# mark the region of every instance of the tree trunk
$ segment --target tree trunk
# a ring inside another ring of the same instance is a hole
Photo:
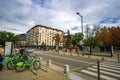
[[[113,51],[113,45],[111,45],[111,57],[112,57],[114,52]]]
[[[106,51],[106,47],[104,45],[104,54]]]
[[[90,56],[92,53],[92,45],[90,43]]]

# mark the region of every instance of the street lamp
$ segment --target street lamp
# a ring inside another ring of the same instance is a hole
[[[81,22],[82,32],[82,36],[83,34],[83,16],[78,12],[75,13],[81,17]],[[83,36],[82,39],[83,41]]]
[[[82,47],[83,55],[84,57],[84,52],[83,48],[84,44],[83,46],[83,36],[84,36],[83,31],[83,16],[78,12],[75,13],[81,18],[81,22],[82,32],[82,36],[83,34],[82,39]]]

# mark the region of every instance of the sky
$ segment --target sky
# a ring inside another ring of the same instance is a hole
[[[17,34],[25,33],[34,26],[37,25],[42,25],[50,27],[61,30],[65,32],[67,32],[67,30],[70,30],[70,33],[73,34],[77,32],[81,32],[81,17],[78,15],[76,15],[76,12],[79,12],[82,17],[83,15],[83,29],[85,32],[85,27],[86,25],[93,26],[91,25],[109,26],[120,26],[120,0],[0,0],[0,31],[8,31]]]

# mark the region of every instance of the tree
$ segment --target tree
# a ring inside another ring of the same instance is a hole
[[[15,46],[15,43],[19,40],[19,36],[14,34],[14,33],[4,31],[0,31],[0,45],[1,45],[5,46],[5,42],[8,41],[9,42],[13,42]]]
[[[118,27],[113,27],[109,28],[103,27],[105,28],[102,28],[100,33],[98,35],[97,39],[102,42],[103,46],[104,46],[104,51],[107,49],[105,47],[110,47],[111,49],[110,48],[111,56],[112,58],[113,54],[113,46],[120,46],[120,37],[119,36],[120,32],[120,28]]]
[[[77,43],[78,43],[76,39],[75,35],[71,35],[71,42],[74,47]]]
[[[20,39],[19,35],[14,35],[13,39],[14,43],[14,45],[17,44],[17,43]]]
[[[63,37],[63,35],[61,34],[54,34],[56,35],[52,38],[55,40],[56,48],[58,48],[58,55],[59,53],[59,44],[62,43],[63,39],[62,41]]]
[[[109,46],[111,43],[111,32],[108,30],[109,29],[104,26],[105,27],[101,28],[101,32],[100,30],[99,35],[98,33],[96,38],[98,42],[99,41],[105,48],[105,46]]]
[[[120,36],[119,38],[120,31],[120,27],[118,25],[117,27],[113,27],[108,30],[111,32],[111,58],[113,55],[113,46],[120,46]]]
[[[97,44],[97,42],[96,37],[99,32],[100,28],[100,26],[98,25],[93,25],[93,29],[91,29],[87,24],[86,27],[86,32],[85,30],[87,41],[84,41],[87,43],[84,43],[90,46],[90,54],[92,54],[92,48],[94,48]]]
[[[67,32],[67,39],[66,44],[66,48],[69,48],[71,45],[71,37],[69,29]]]
[[[80,42],[80,39],[81,41],[83,36],[82,33],[78,32],[80,33],[75,33],[75,35],[71,35],[71,41],[74,47],[76,45]]]
[[[109,30],[111,33],[111,43],[115,46],[120,46],[120,27],[119,26],[117,27],[113,27],[109,28]]]
[[[64,48],[67,41],[67,36],[65,35],[63,35],[63,46]]]

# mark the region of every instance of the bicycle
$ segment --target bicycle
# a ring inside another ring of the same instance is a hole
[[[40,63],[35,56],[29,56],[28,60],[26,60],[24,56],[20,57],[22,58],[22,61],[17,62],[15,66],[15,70],[18,72],[22,72],[27,68],[29,68],[33,66],[34,69],[37,70],[40,68]]]
[[[7,58],[6,63],[6,67],[10,70],[14,70],[15,66],[15,65],[18,61],[19,59],[19,55],[15,54],[13,55],[11,55]]]

